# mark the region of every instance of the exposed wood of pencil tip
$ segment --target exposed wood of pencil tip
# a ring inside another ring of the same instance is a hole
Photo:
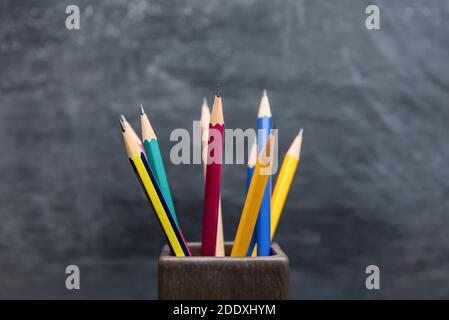
[[[252,145],[248,159],[248,166],[249,168],[253,168],[256,164],[257,158],[257,144],[256,140],[255,140]]]
[[[210,110],[208,105],[207,102],[206,98],[203,98],[203,100],[201,112],[201,119],[202,123],[204,118],[205,119],[210,118]]]
[[[140,105],[141,113],[141,124],[142,136],[142,140],[146,140],[150,141],[153,139],[157,139],[157,137],[153,129],[149,119],[142,106],[143,105]]]
[[[211,115],[210,114],[210,110],[207,104],[206,98],[203,98],[203,102],[201,111],[201,115],[200,122],[201,130],[207,130],[209,125]],[[207,142],[207,138],[206,136],[206,140]]]
[[[130,158],[136,155],[139,155],[141,151],[133,134],[131,130],[129,130],[133,128],[129,125],[129,123],[124,122],[127,120],[123,117],[121,117],[120,121],[122,129],[122,133],[126,150],[127,152],[128,157]]]
[[[266,90],[264,90],[264,92],[260,102],[258,113],[258,118],[265,117],[270,117],[272,116],[271,112],[270,107],[268,96]]]
[[[121,120],[124,124],[126,129],[129,130],[132,135],[137,143],[140,144],[142,144],[142,141],[140,137],[139,137],[134,129],[123,114],[121,114],[120,117]]]
[[[222,101],[221,96],[215,96],[214,103],[212,108],[210,120],[210,124],[214,125],[218,124],[222,125],[224,122],[222,106]]]
[[[207,157],[208,139],[209,139],[208,134],[210,118],[210,110],[207,104],[207,102],[206,98],[203,98],[202,110],[201,111],[200,125],[201,143],[202,151],[202,155],[204,170],[204,175],[205,177],[207,161]]]
[[[297,136],[295,138],[287,152],[287,154],[288,154],[295,158],[299,159],[300,154],[301,150],[303,133],[303,129],[301,129]]]

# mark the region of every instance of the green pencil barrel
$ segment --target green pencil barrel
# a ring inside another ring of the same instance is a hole
[[[176,215],[173,201],[171,195],[170,189],[168,183],[165,170],[163,163],[161,154],[157,139],[152,139],[151,141],[145,140],[144,145],[145,150],[148,156],[148,160],[150,167],[154,174],[161,190],[163,196],[166,202],[176,224],[178,225],[178,221]]]

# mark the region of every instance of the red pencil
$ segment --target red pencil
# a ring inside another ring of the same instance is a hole
[[[213,106],[209,126],[209,133],[206,175],[204,200],[201,256],[215,256],[217,235],[218,217],[218,212],[220,196],[220,191],[221,169],[223,148],[224,136],[224,124],[221,97],[219,93],[216,94]]]

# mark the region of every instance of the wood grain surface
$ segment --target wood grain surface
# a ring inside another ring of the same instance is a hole
[[[158,289],[159,299],[288,299],[290,287],[289,278],[289,262],[288,258],[277,244],[273,242],[270,256],[237,258],[233,257],[205,257],[199,256],[200,242],[188,244],[194,256],[186,258],[179,258],[171,255],[167,246],[163,247],[158,266]],[[231,243],[227,242],[225,246],[226,254],[230,255]]]

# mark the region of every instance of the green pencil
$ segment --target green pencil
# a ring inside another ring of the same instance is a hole
[[[178,221],[176,215],[172,198],[160,150],[156,135],[155,134],[150,122],[141,104],[140,108],[141,110],[141,119],[142,139],[145,150],[148,158],[148,162],[153,173],[154,174],[163,196],[166,202],[176,224],[178,226]]]

